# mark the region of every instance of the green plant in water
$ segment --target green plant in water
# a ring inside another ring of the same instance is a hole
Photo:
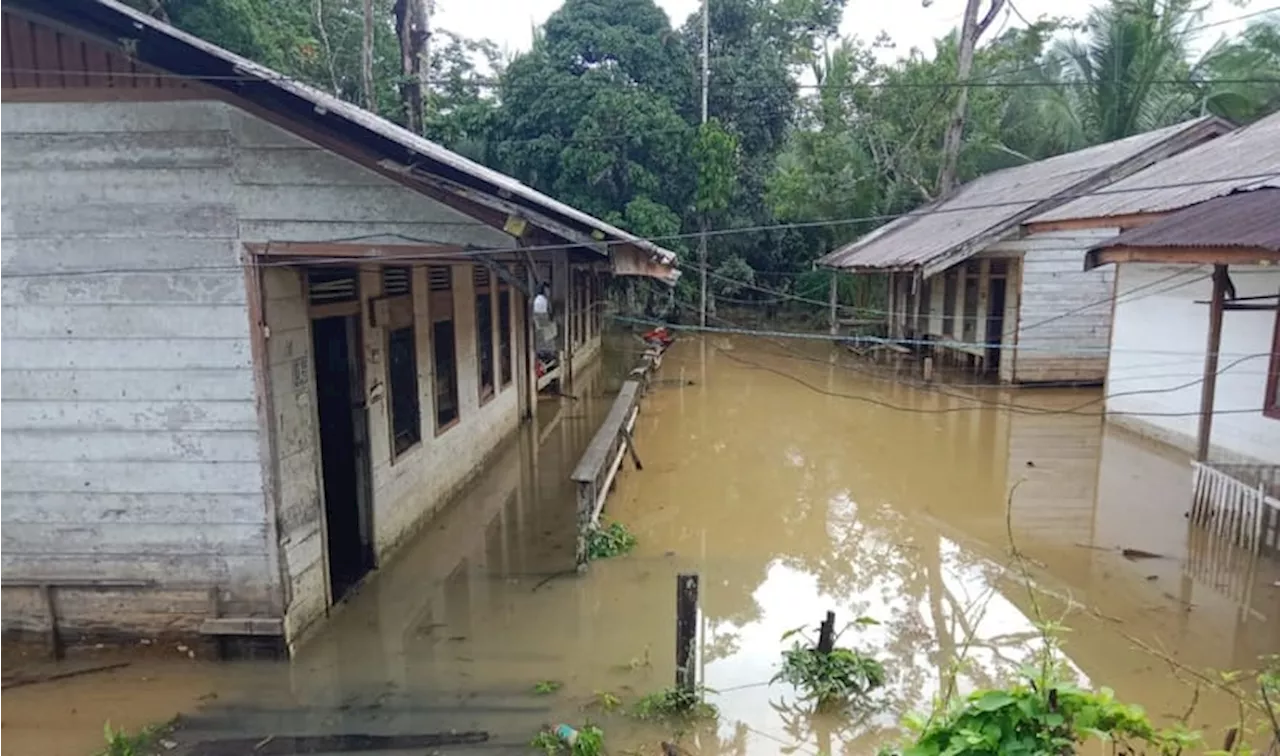
[[[648,694],[635,703],[632,709],[634,716],[642,720],[656,720],[679,719],[688,721],[714,719],[720,715],[716,706],[704,700],[705,688],[688,689],[677,687],[672,687]]]
[[[612,522],[607,526],[594,528],[589,531],[587,537],[587,550],[588,558],[593,560],[620,556],[629,552],[637,545],[637,538],[625,526],[618,522]]]
[[[530,746],[543,751],[549,756],[603,756],[603,746],[604,732],[598,727],[588,723],[577,730],[577,734],[572,745],[560,737],[552,730],[548,728],[539,731],[530,742]]]
[[[556,680],[543,680],[536,683],[533,688],[533,692],[538,695],[547,695],[555,693],[563,687],[563,682]]]
[[[160,733],[160,728],[152,726],[144,728],[136,734],[130,734],[123,728],[115,731],[108,720],[104,725],[105,748],[99,752],[99,756],[146,756],[154,752],[153,746]]]
[[[1006,688],[977,690],[961,698],[942,703],[932,716],[910,715],[902,722],[913,734],[911,742],[900,748],[882,749],[881,756],[1003,756],[1007,755],[1048,756],[1075,754],[1081,745],[1093,739],[1111,743],[1113,753],[1176,755],[1200,743],[1200,736],[1181,725],[1157,730],[1141,707],[1117,701],[1111,689],[1092,690],[1076,686],[1056,650],[1051,635],[1046,631],[1046,646],[1036,663],[1022,667],[1016,681]]]
[[[530,746],[543,751],[550,756],[554,756],[562,751],[567,745],[554,732],[549,729],[542,729],[530,740]]]
[[[805,700],[813,701],[819,709],[835,708],[866,697],[869,693],[883,686],[886,679],[885,669],[877,659],[849,648],[835,647],[825,653],[818,649],[814,640],[805,635],[805,628],[801,627],[787,632],[782,637],[783,641],[798,634],[805,640],[795,642],[791,648],[784,651],[781,669],[771,680],[789,683],[801,691]],[[875,620],[863,617],[855,621],[855,625],[877,624]]]
[[[618,696],[608,691],[597,691],[594,703],[603,711],[609,713],[621,708],[622,702]]]

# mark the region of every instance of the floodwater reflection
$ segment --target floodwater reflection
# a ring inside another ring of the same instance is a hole
[[[192,716],[196,734],[488,730],[498,743],[521,748],[542,724],[601,722],[610,751],[657,755],[672,730],[638,722],[600,705],[605,692],[627,703],[674,680],[674,578],[682,571],[701,575],[700,675],[722,713],[717,726],[684,732],[680,745],[695,754],[870,753],[899,735],[898,719],[953,686],[961,692],[1004,680],[1039,649],[1041,619],[1066,624],[1065,653],[1082,682],[1110,686],[1164,724],[1186,711],[1192,692],[1166,660],[1197,670],[1251,667],[1260,654],[1280,652],[1280,572],[1274,563],[1251,563],[1187,538],[1188,467],[1183,459],[1102,424],[1097,390],[1011,390],[985,387],[917,388],[817,347],[735,338],[686,339],[673,346],[639,417],[636,440],[644,471],[626,466],[606,511],[640,537],[636,552],[573,574],[573,493],[566,476],[606,411],[617,379],[603,371],[574,388],[580,399],[551,402],[466,492],[342,607],[289,665],[258,666]],[[772,685],[787,629],[817,624],[832,609],[839,626],[865,615],[880,623],[847,631],[841,642],[878,656],[890,677],[879,708],[852,719],[810,715],[786,685]],[[1235,702],[1203,690],[1191,724],[1217,733],[1234,721]],[[1130,562],[1118,551],[1138,548],[1161,557]],[[542,679],[564,683],[554,695],[533,694]]]

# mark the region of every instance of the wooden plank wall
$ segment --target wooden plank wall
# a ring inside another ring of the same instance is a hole
[[[1052,382],[1101,383],[1105,377],[1110,341],[1111,303],[1114,287],[1114,266],[1106,266],[1090,271],[1083,271],[1084,252],[1091,246],[1113,235],[1114,229],[1042,233],[1022,240],[996,245],[1000,249],[1017,249],[1023,253],[1021,276],[1018,345],[1014,381],[1019,383]]]
[[[305,276],[297,267],[263,267],[264,318],[271,334],[267,342],[268,368],[274,414],[275,466],[278,488],[277,518],[286,595],[285,634],[290,641],[296,639],[307,627],[324,616],[328,604],[327,575],[324,559],[319,433],[315,394],[316,390]]]
[[[197,84],[179,77],[165,74],[140,64],[118,51],[40,23],[7,10],[2,15],[3,44],[0,48],[0,86],[7,101],[24,98],[28,93],[42,97],[54,90],[73,90],[83,94],[92,90],[109,90],[122,98],[177,97],[195,90]]]
[[[6,103],[2,113],[4,175],[3,386],[3,564],[6,579],[101,578],[151,580],[161,587],[124,600],[115,592],[63,593],[59,610],[68,627],[111,624],[118,630],[189,630],[207,610],[207,587],[220,586],[229,611],[263,609],[267,600],[266,525],[244,275],[240,266],[224,105],[204,102]],[[5,628],[44,621],[27,613],[31,597],[17,589],[5,592]]]

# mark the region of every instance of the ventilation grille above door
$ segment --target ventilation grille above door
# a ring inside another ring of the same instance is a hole
[[[308,270],[307,276],[309,304],[314,305],[358,301],[358,271],[353,268],[316,268]]]
[[[451,268],[444,266],[428,266],[428,276],[429,290],[434,291],[446,291],[451,289]]]
[[[490,286],[490,271],[485,266],[473,266],[473,271],[474,285],[478,289]]]
[[[382,274],[383,297],[387,297],[407,295],[411,294],[411,269],[407,267],[395,266],[397,267],[383,267]]]

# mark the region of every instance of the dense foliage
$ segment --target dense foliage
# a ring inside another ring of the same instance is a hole
[[[700,81],[701,21],[696,13],[677,27],[652,0],[568,0],[536,31],[532,48],[501,61],[492,42],[466,39],[436,27],[430,36],[422,128],[429,137],[575,205],[684,253],[696,246],[686,242],[706,226],[716,230],[709,244],[714,295],[730,300],[769,298],[762,288],[809,294],[803,275],[817,256],[881,223],[883,218],[936,198],[944,137],[957,94],[957,33],[936,41],[933,50],[908,50],[887,63],[890,39],[841,38],[837,32],[847,0],[714,0],[710,5],[710,123],[701,126]],[[979,40],[974,59],[958,173],[960,179],[1211,113],[1246,122],[1280,107],[1280,26],[1275,15],[1254,15],[1246,31],[1192,54],[1221,31],[1204,25],[1201,5],[1191,0],[1099,0],[1086,20],[1042,19],[1028,26],[1007,15]],[[407,123],[406,71],[397,21],[409,0],[132,0],[144,10],[354,102],[371,102],[384,117]],[[374,92],[362,92],[366,3],[371,3],[370,56]],[[938,13],[959,11],[960,0],[950,0]],[[692,275],[679,295],[693,296]]]

